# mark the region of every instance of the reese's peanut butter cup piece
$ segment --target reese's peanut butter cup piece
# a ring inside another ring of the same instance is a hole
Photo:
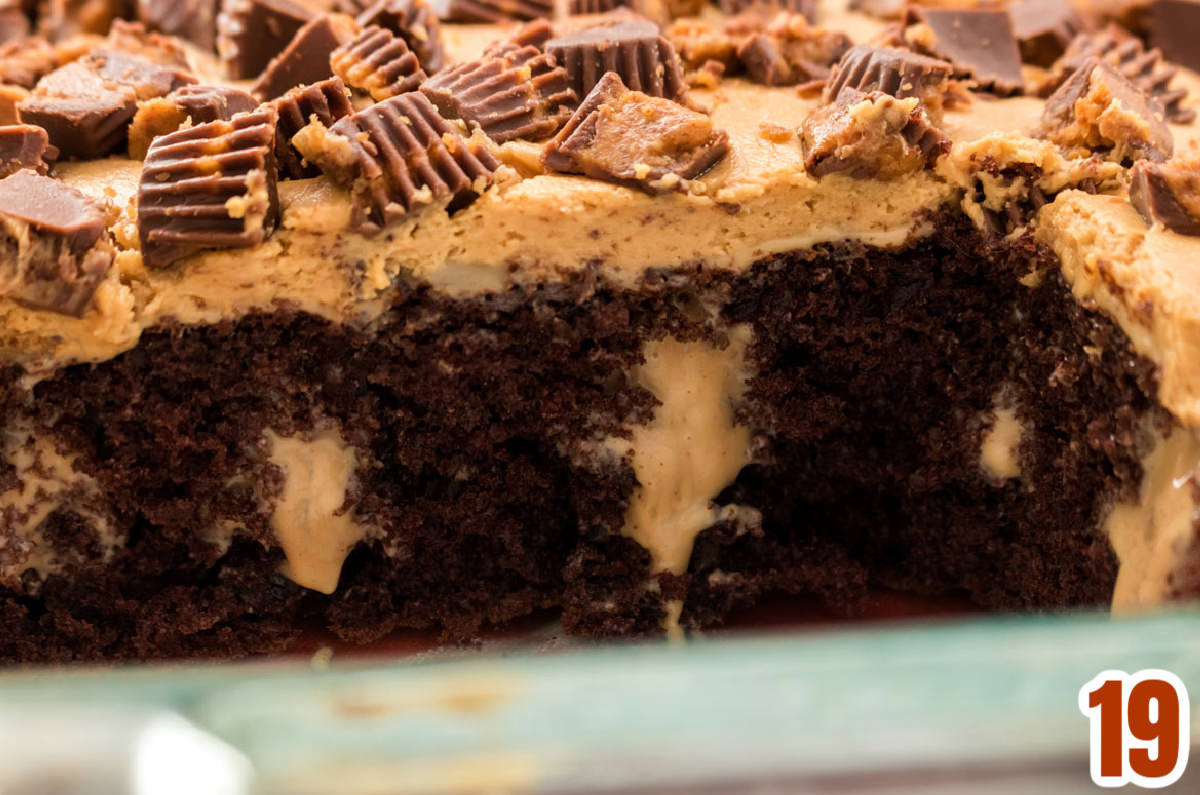
[[[156,137],[175,131],[182,126],[200,124],[218,120],[228,120],[238,113],[249,112],[258,106],[258,100],[248,93],[235,88],[195,85],[181,87],[164,97],[140,103],[129,129],[129,151],[132,159],[144,159],[151,142]]]
[[[1007,7],[1012,20],[1013,31],[1018,41],[1023,62],[1049,68],[1065,51],[1071,42],[1085,27],[1084,19],[1070,0],[1018,0]]]
[[[0,259],[0,294],[32,308],[76,316],[82,315],[113,262],[114,250],[108,239],[103,209],[78,191],[58,181],[29,170],[20,170],[0,180],[0,245],[7,254]]]
[[[816,109],[803,123],[800,133],[808,173],[817,178],[834,173],[842,173],[854,178],[887,180],[930,167],[951,148],[948,138],[932,124],[919,99],[914,96],[901,99],[882,91],[862,92],[853,88],[844,88],[835,101]]]
[[[137,0],[137,18],[150,28],[188,41],[205,51],[216,50],[217,18],[220,7],[220,0]]]
[[[5,177],[23,169],[30,169],[43,174],[48,170],[48,161],[56,160],[57,152],[50,144],[48,136],[42,128],[31,125],[18,125],[0,125],[0,176]]]
[[[420,91],[428,97],[444,116],[478,124],[484,133],[498,143],[516,139],[539,140],[552,135],[571,115],[571,110],[579,101],[570,87],[565,69],[557,65],[553,55],[541,52],[534,47],[527,47],[507,54],[463,63],[444,69],[421,86]]]
[[[364,29],[354,38],[333,52],[330,61],[334,73],[350,86],[365,92],[378,101],[417,89],[428,78],[416,55],[410,50],[404,40],[389,31],[374,25]]]
[[[572,87],[579,96],[586,96],[608,72],[616,73],[627,88],[653,96],[677,99],[687,90],[681,62],[673,46],[659,34],[657,26],[647,20],[626,19],[615,24],[602,24],[549,40],[545,47],[567,71]]]
[[[339,14],[322,14],[303,26],[284,50],[270,62],[252,88],[252,92],[262,100],[272,99],[282,95],[293,88],[321,81],[334,75],[331,59],[332,54],[342,46],[354,39],[358,32],[357,24],[353,18]]]
[[[719,162],[728,152],[728,138],[724,131],[715,129],[710,118],[663,97],[654,97],[625,87],[616,73],[608,72],[597,84],[568,123],[543,151],[542,162],[547,167],[561,172],[579,174],[636,188],[652,194],[684,189],[688,180],[699,176]]]
[[[427,0],[378,0],[363,11],[356,20],[364,28],[374,25],[387,29],[403,40],[414,54],[427,74],[433,74],[442,67],[445,57],[440,24],[436,13]]]
[[[1051,77],[1038,92],[1047,97],[1065,82],[1090,58],[1098,57],[1110,63],[1124,76],[1163,105],[1169,121],[1181,124],[1190,123],[1196,116],[1194,109],[1182,106],[1188,92],[1186,88],[1173,88],[1173,82],[1179,70],[1176,66],[1165,63],[1159,50],[1147,50],[1141,40],[1113,25],[1099,32],[1077,36],[1054,66]]]
[[[107,155],[123,144],[128,126],[136,111],[137,102],[164,95],[177,88],[196,82],[192,76],[176,68],[154,64],[144,59],[113,51],[98,50],[61,67],[41,79],[32,94],[18,105],[23,121],[45,128],[52,144],[65,156],[95,158]]]
[[[51,44],[41,37],[30,37],[4,43],[0,48],[0,83],[32,89],[41,78],[60,66],[57,51]]]
[[[142,23],[118,19],[113,22],[102,48],[141,58],[164,67],[173,67],[187,72],[191,67],[185,47],[180,39],[150,30]]]
[[[309,8],[291,0],[223,0],[217,26],[217,48],[231,79],[252,79],[258,77],[274,57],[284,50],[298,32],[315,15]]]
[[[0,44],[17,41],[27,38],[32,31],[29,18],[24,9],[20,0],[0,0]]]
[[[1102,154],[1116,162],[1127,163],[1141,159],[1163,161],[1170,157],[1174,148],[1173,136],[1165,118],[1165,111],[1162,105],[1125,77],[1108,61],[1095,57],[1084,62],[1062,86],[1047,99],[1038,134],[1064,147]]]
[[[508,21],[526,21],[541,18],[551,18],[555,15],[554,0],[449,0],[449,7],[445,18],[449,21],[460,23],[498,23]]]
[[[387,99],[341,120],[329,128],[312,123],[292,139],[302,153],[335,180],[349,187],[357,205],[357,220],[365,233],[375,232],[434,202],[449,200],[448,208],[458,208],[472,201],[487,187],[498,164],[480,139],[467,140],[439,114],[427,97],[415,91]]]
[[[314,165],[306,163],[299,153],[291,144],[292,137],[315,119],[326,127],[351,114],[353,109],[342,81],[335,77],[307,86],[295,88],[272,103],[278,114],[275,153],[276,163],[280,177],[294,179],[315,176],[319,171]]]
[[[507,37],[494,42],[484,50],[484,55],[501,55],[511,50],[515,50],[530,46],[543,50],[546,44],[554,35],[554,27],[547,18],[539,18],[523,24]]]
[[[768,17],[772,17],[780,11],[803,16],[811,24],[817,23],[818,0],[720,0],[720,6],[727,15],[735,15],[745,13],[756,13]]]
[[[1145,160],[1137,162],[1131,170],[1130,200],[1149,225],[1160,224],[1168,230],[1185,235],[1200,236],[1200,160],[1194,159],[1189,161],[1173,161],[1166,163],[1156,163]]]
[[[1200,4],[1197,0],[1155,0],[1149,4],[1148,13],[1149,41],[1155,47],[1161,49],[1166,58],[1181,65],[1200,73]]]
[[[37,33],[53,41],[61,41],[72,36],[87,34],[105,35],[113,21],[127,15],[128,11],[124,0],[41,0],[38,4]]]
[[[850,49],[852,42],[844,33],[811,26],[803,15],[796,14],[778,14],[763,31],[746,38],[737,48],[737,57],[752,79],[765,85],[790,85],[826,80],[830,75],[832,66]]]
[[[227,121],[216,121],[176,131],[153,140],[143,166],[138,197],[138,220],[143,260],[149,268],[164,268],[181,258],[202,250],[255,246],[265,240],[276,228],[278,213],[274,157],[276,110],[266,105],[253,112],[240,114]]]
[[[867,94],[879,90],[901,99],[915,96],[921,100],[935,122],[940,118],[944,95],[948,88],[953,69],[949,63],[906,50],[892,47],[876,47],[861,43],[849,49],[839,61],[826,85],[823,97],[825,103],[833,103],[844,89],[850,87]]]
[[[950,61],[957,73],[976,82],[979,88],[1003,95],[1019,94],[1024,87],[1019,46],[1013,31],[1011,18],[1005,10],[965,8],[927,8],[923,6],[909,5],[903,37],[908,46],[928,55]]]

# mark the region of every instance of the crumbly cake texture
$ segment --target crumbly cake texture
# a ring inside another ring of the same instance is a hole
[[[29,24],[46,35],[0,46],[0,117],[0,181],[0,659],[18,661],[240,656],[283,650],[309,627],[366,643],[399,628],[438,628],[451,640],[535,611],[558,610],[569,633],[616,637],[710,627],[767,593],[811,594],[852,616],[873,584],[928,594],[963,594],[984,607],[1017,610],[1106,605],[1133,611],[1200,594],[1196,473],[1200,463],[1200,302],[1193,264],[1200,256],[1200,131],[1194,116],[1200,83],[1175,35],[1200,3],[1129,3],[1118,12],[1062,2],[978,11],[951,4],[826,3],[724,10],[685,4],[549,19],[555,8],[490,13],[488,26],[441,22],[424,0],[339,3],[336,10],[288,0],[231,0],[182,19],[161,2],[138,3],[142,23],[103,19],[80,31],[45,17]]]

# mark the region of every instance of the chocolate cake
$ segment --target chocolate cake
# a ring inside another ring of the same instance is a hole
[[[704,629],[768,594],[802,594],[852,616],[873,587],[956,596],[997,611],[1098,607],[1130,612],[1200,595],[1200,142],[1195,64],[1173,62],[1185,26],[1200,32],[1200,2],[1097,4],[850,3],[594,4],[347,2],[224,0],[180,19],[165,2],[137,2],[137,17],[76,33],[49,3],[0,54],[0,222],[0,659],[19,662],[260,654],[282,650],[313,627],[364,643],[401,628],[436,628],[449,641],[533,612],[556,611],[569,634],[623,636]]]

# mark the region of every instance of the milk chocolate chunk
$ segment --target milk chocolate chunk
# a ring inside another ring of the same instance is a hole
[[[140,103],[129,129],[129,151],[132,159],[144,159],[152,139],[174,131],[185,125],[201,124],[217,120],[228,120],[238,113],[251,111],[257,107],[258,100],[248,93],[234,88],[194,85],[180,88],[165,97]]]
[[[82,315],[111,266],[115,252],[107,236],[104,211],[98,205],[81,193],[58,181],[29,170],[21,170],[0,180],[0,289],[0,295],[32,308],[73,316]]]
[[[501,55],[511,50],[532,46],[544,50],[546,44],[555,34],[554,27],[546,18],[540,18],[528,22],[518,28],[506,38],[498,40],[484,50],[484,55]]]
[[[647,20],[625,19],[614,24],[603,24],[581,30],[548,41],[545,47],[567,71],[572,87],[579,96],[586,96],[608,72],[616,73],[627,88],[653,96],[677,99],[687,90],[681,62],[673,46],[659,34],[657,26]]]
[[[817,178],[834,173],[842,173],[857,179],[893,179],[934,165],[938,158],[950,150],[948,137],[935,127],[917,97],[898,98],[878,90],[866,94],[854,88],[844,88],[834,101],[815,110],[803,123],[800,133],[808,173]]]
[[[904,38],[908,45],[928,55],[949,61],[958,73],[975,81],[981,89],[1004,95],[1020,93],[1024,87],[1019,46],[1014,34],[1011,20],[1006,10],[940,9],[910,6],[907,14]]]
[[[489,185],[498,163],[479,138],[467,140],[439,114],[427,97],[417,91],[390,98],[342,119],[327,130],[321,125],[310,125],[293,138],[293,142],[309,161],[317,163],[331,178],[348,186],[357,204],[357,220],[365,232],[375,232],[431,204],[449,199],[448,208],[461,208],[475,199]]]
[[[1046,97],[1064,83],[1089,58],[1100,57],[1116,67],[1121,74],[1159,101],[1165,108],[1168,120],[1180,124],[1190,123],[1195,117],[1195,109],[1183,105],[1188,93],[1186,87],[1173,88],[1173,82],[1179,71],[1178,67],[1164,62],[1160,50],[1147,50],[1140,40],[1113,24],[1100,32],[1076,36],[1062,57],[1055,63],[1052,75],[1039,92]]]
[[[1027,63],[1049,68],[1062,55],[1069,44],[1085,28],[1084,20],[1070,0],[1021,0],[1008,6],[1008,11],[1012,19],[1013,31],[1019,43],[1022,60]]]
[[[191,67],[187,53],[181,41],[175,37],[158,33],[149,29],[142,23],[119,20],[114,20],[102,49],[116,51],[131,56],[135,56],[165,67],[173,67],[187,72]]]
[[[302,27],[315,16],[309,8],[291,0],[222,0],[222,9],[218,17],[217,49],[232,79],[252,79],[260,75],[274,57],[283,51]]]
[[[1200,160],[1159,163],[1143,160],[1135,164],[1131,171],[1130,200],[1149,225],[1161,224],[1168,230],[1185,235],[1200,236]]]
[[[278,114],[275,150],[275,156],[278,172],[281,177],[295,179],[316,176],[319,172],[315,165],[306,162],[290,142],[294,135],[315,120],[325,127],[330,127],[337,121],[351,114],[353,110],[345,86],[341,80],[335,77],[307,86],[297,87],[272,103]]]
[[[41,78],[60,66],[57,50],[42,37],[29,37],[6,43],[0,47],[0,83],[32,89]]]
[[[552,18],[555,12],[553,0],[450,0],[448,11],[445,18],[449,21],[461,23],[498,23],[508,21],[526,21],[542,18]],[[583,13],[573,9],[571,13]]]
[[[1150,45],[1160,49],[1168,60],[1182,65],[1194,71],[1200,72],[1200,0],[1155,0],[1148,7]]]
[[[1169,159],[1174,149],[1173,136],[1166,122],[1163,106],[1126,78],[1108,61],[1094,57],[1085,62],[1047,101],[1039,130],[1041,136],[1064,147],[1100,153],[1117,162],[1129,163],[1144,158],[1157,161]]]
[[[220,8],[220,0],[137,0],[137,19],[152,29],[173,36],[177,36],[207,51],[216,51],[217,19]]]
[[[838,62],[825,86],[823,102],[833,103],[845,88],[853,88],[865,94],[880,91],[901,99],[911,97],[918,97],[935,122],[941,118],[944,97],[954,70],[950,63],[894,47],[877,47],[860,43],[847,51]]]
[[[577,112],[545,149],[541,158],[544,165],[556,171],[579,174],[632,187],[654,194],[686,188],[685,180],[698,177],[718,163],[728,152],[728,138],[725,132],[715,129],[709,117],[691,110],[671,100],[628,89],[615,72],[605,74],[581,104]]]
[[[476,124],[496,143],[517,139],[538,140],[551,136],[570,116],[579,99],[569,85],[566,70],[555,62],[554,56],[531,46],[505,54],[462,63],[444,69],[420,87],[420,91],[428,97],[444,116]]]
[[[52,144],[68,157],[93,158],[105,156],[121,146],[139,101],[164,95],[177,88],[195,82],[191,75],[176,68],[163,66],[119,52],[96,50],[80,59],[67,64],[42,78],[31,95],[20,103],[19,110],[23,121],[46,128]]]
[[[780,14],[771,21],[763,32],[750,36],[737,47],[737,57],[753,80],[766,85],[790,85],[825,80],[830,76],[832,67],[850,49],[852,42],[844,33],[812,26],[800,14]]]
[[[366,93],[378,101],[417,89],[428,78],[416,55],[408,47],[404,40],[389,31],[374,25],[364,29],[354,38],[331,53],[330,62],[334,73],[348,85]]]
[[[358,32],[357,24],[351,17],[338,14],[322,14],[303,26],[285,49],[279,55],[272,59],[252,88],[252,93],[264,100],[280,96],[293,88],[321,81],[333,76],[334,72],[331,63],[331,55],[340,47],[353,39]]]
[[[375,25],[391,31],[404,41],[417,58],[426,73],[433,74],[441,68],[445,59],[441,29],[437,14],[426,0],[379,0],[363,11],[356,20],[364,28]]]
[[[202,250],[247,247],[262,243],[275,229],[278,217],[274,156],[276,111],[267,105],[255,111],[238,115],[228,121],[216,121],[172,132],[153,141],[143,166],[138,197],[138,220],[143,260],[149,268],[165,268],[179,259]]]
[[[31,125],[0,125],[0,176],[6,177],[23,169],[30,169],[40,173],[45,173],[48,167],[48,162],[57,158],[57,151],[50,145],[48,136],[42,128]]]

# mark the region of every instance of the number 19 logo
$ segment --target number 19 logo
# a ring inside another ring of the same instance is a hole
[[[1082,687],[1078,695],[1079,708],[1091,723],[1090,771],[1093,782],[1102,787],[1119,787],[1131,783],[1144,788],[1164,788],[1179,780],[1187,766],[1190,742],[1190,709],[1186,687],[1176,675],[1163,670],[1149,669],[1132,674],[1113,669],[1103,672]]]

